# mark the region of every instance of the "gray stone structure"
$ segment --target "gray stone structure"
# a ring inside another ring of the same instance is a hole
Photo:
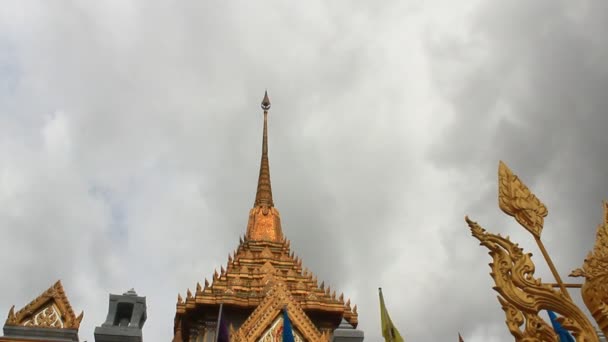
[[[9,326],[5,325],[3,329],[5,338],[26,339],[37,341],[77,342],[79,341],[78,332],[76,329],[48,328],[44,328],[20,326]]]
[[[139,297],[135,291],[132,289],[122,295],[118,295],[110,294],[108,314],[105,322],[100,326],[95,328],[94,334],[96,342],[143,342],[142,330],[147,317],[146,297]]]
[[[349,323],[343,319],[341,323],[338,328],[334,330],[333,335],[332,342],[362,342],[364,339],[364,332],[360,330],[356,329]]]

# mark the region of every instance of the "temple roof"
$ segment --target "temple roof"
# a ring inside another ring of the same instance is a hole
[[[180,316],[197,312],[200,306],[225,304],[231,306],[253,309],[258,307],[267,301],[272,289],[280,284],[297,305],[298,310],[323,312],[346,320],[356,328],[358,321],[357,307],[351,307],[350,300],[345,301],[343,295],[336,296],[336,292],[322,282],[319,286],[316,276],[301,266],[303,261],[290,251],[290,243],[284,236],[282,231],[279,212],[274,206],[271,187],[268,154],[268,114],[271,104],[266,91],[261,106],[264,112],[264,120],[261,163],[254,206],[250,211],[246,234],[240,241],[237,249],[229,255],[226,268],[221,267],[220,272],[215,271],[210,283],[206,278],[203,286],[198,282],[194,294],[188,288],[185,298],[178,294],[175,332],[176,340],[181,340]],[[318,333],[311,330],[311,336]]]
[[[177,314],[183,314],[194,310],[201,305],[216,305],[220,303],[249,308],[257,307],[264,299],[271,286],[277,282],[282,282],[303,310],[315,310],[334,313],[340,315],[355,327],[358,322],[357,306],[351,307],[350,300],[344,300],[343,294],[338,295],[323,283],[319,284],[316,276],[302,266],[302,260],[296,256],[290,250],[290,242],[286,240],[276,243],[261,241],[249,240],[245,238],[240,243],[236,251],[228,257],[227,268],[222,267],[219,273],[215,270],[211,284],[206,278],[203,286],[198,283],[194,294],[188,289],[185,299],[178,295]]]
[[[20,310],[15,313],[13,305],[10,309],[5,324],[7,326],[29,326],[41,328],[79,329],[80,323],[83,317],[84,311],[77,317],[76,317],[63,288],[61,281],[57,281],[55,284]]]

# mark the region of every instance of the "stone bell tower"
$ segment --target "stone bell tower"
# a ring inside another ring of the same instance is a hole
[[[138,296],[134,289],[132,289],[122,295],[110,294],[109,303],[109,309],[106,321],[100,327],[96,327],[94,334],[95,342],[112,342],[116,341],[125,342],[143,342],[142,329],[147,318],[146,305],[146,298]]]

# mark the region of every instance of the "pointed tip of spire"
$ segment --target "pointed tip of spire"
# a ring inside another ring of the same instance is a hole
[[[268,95],[267,90],[265,90],[264,98],[263,99],[261,104],[261,108],[265,111],[269,110],[271,106],[271,104]]]

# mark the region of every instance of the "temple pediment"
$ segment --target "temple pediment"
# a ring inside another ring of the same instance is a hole
[[[55,284],[20,310],[14,313],[14,305],[9,311],[5,326],[17,326],[43,328],[74,329],[78,330],[81,321],[83,317],[83,312],[78,316],[75,315],[60,281],[57,281]]]
[[[329,341],[329,336],[320,332],[309,318],[295,299],[289,292],[285,283],[280,281],[275,281],[266,294],[266,296],[240,328],[235,333],[232,339],[236,341],[266,342],[279,341],[278,337],[283,325],[283,321],[281,313],[285,307],[292,323],[296,339],[296,341]]]

